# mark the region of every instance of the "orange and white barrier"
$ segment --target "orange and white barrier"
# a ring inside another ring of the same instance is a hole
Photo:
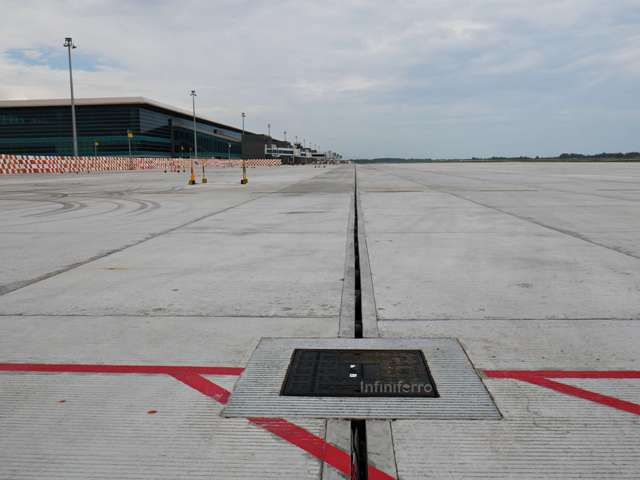
[[[231,160],[215,159],[207,159],[205,160],[199,160],[198,162],[204,161],[206,167],[210,166],[215,167],[242,167],[242,160],[238,159]],[[246,159],[245,161],[247,166],[251,167],[260,166],[278,166],[282,165],[281,159]],[[200,165],[202,163],[197,163]]]
[[[56,173],[78,173],[144,170],[162,170],[170,172],[179,172],[189,169],[191,159],[156,157],[152,158],[142,157],[119,157],[95,156],[85,157],[18,155],[0,154],[0,175],[7,174]],[[198,166],[204,163],[206,167],[238,167],[242,166],[242,160],[206,159],[195,159]],[[247,166],[278,166],[282,164],[280,159],[246,159]]]

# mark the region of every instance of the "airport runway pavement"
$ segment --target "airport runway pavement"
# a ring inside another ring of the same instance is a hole
[[[185,175],[151,172],[114,174],[0,177],[0,443],[0,479],[227,478],[347,479],[351,468],[349,421],[292,408],[279,416],[233,416],[235,390],[253,391],[247,380],[256,347],[269,345],[269,338],[286,338],[288,342],[345,342],[353,309],[354,166],[250,168],[250,185],[241,187],[236,169],[213,170],[206,185],[187,186]],[[434,379],[444,393],[412,416],[410,402],[397,404],[397,416],[366,418],[369,479],[454,479],[636,479],[640,471],[640,167],[631,163],[467,163],[457,164],[361,165],[357,167],[357,212],[365,340],[390,345],[425,341],[450,346],[460,371],[434,366]],[[496,414],[469,414],[486,396]]]

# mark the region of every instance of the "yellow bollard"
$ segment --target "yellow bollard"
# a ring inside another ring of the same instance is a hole
[[[193,159],[191,160],[190,171],[190,177],[188,183],[190,185],[195,185],[196,183],[195,171]]]
[[[244,159],[242,161],[242,173],[241,184],[244,185],[248,183],[248,180],[246,172],[246,163]]]
[[[201,183],[207,183],[208,181],[205,174],[205,162],[206,161],[202,160],[202,178]]]

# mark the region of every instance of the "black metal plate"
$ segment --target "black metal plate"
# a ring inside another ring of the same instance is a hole
[[[436,387],[427,365],[423,352],[419,350],[358,350],[296,349],[293,353],[281,391],[281,395],[289,396],[374,397],[438,397]]]

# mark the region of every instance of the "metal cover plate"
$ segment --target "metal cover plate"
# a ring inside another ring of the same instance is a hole
[[[319,349],[294,349],[280,395],[295,396],[372,397],[438,397],[437,392],[422,350],[389,350]]]
[[[221,414],[226,417],[347,418],[371,419],[406,418],[443,420],[501,419],[500,415],[492,399],[458,341],[451,338],[418,338],[408,339],[386,338],[352,339],[305,338],[262,338],[237,382],[228,403]],[[421,350],[428,361],[429,370],[437,387],[438,398],[428,397],[346,397],[286,396],[280,394],[295,349],[376,350]]]

